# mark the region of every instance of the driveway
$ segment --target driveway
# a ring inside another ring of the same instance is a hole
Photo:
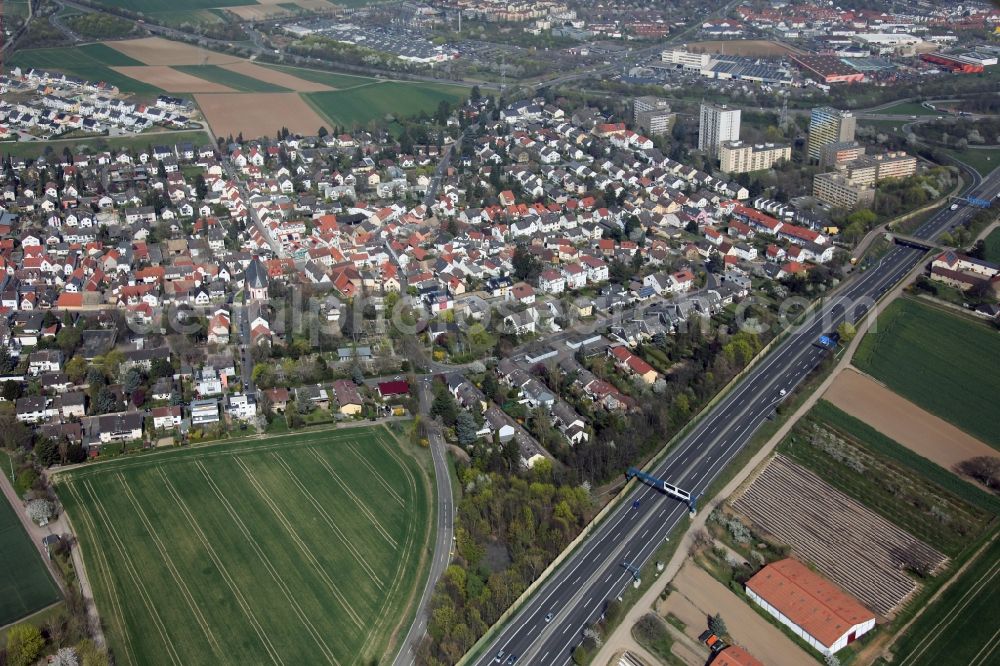
[[[672,613],[686,623],[685,634],[694,639],[707,628],[707,617],[720,612],[734,641],[769,666],[800,666],[817,662],[813,657],[797,645],[780,630],[758,614],[749,604],[699,567],[687,561],[673,582],[675,589],[664,603],[659,604],[660,614]]]

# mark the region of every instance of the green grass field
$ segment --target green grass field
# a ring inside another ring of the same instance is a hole
[[[289,89],[278,85],[272,84],[214,65],[179,65],[172,68],[196,77],[216,83],[227,86],[237,91],[246,92],[288,92]]]
[[[61,70],[67,67],[106,66],[140,66],[145,64],[103,44],[97,43],[76,47],[65,47],[30,49],[17,51],[8,62],[12,65],[25,63],[29,66],[51,69]]]
[[[363,125],[372,118],[380,118],[388,114],[398,117],[409,117],[422,111],[433,113],[442,99],[455,104],[468,97],[468,90],[463,87],[439,84],[388,82],[349,90],[306,93],[302,97],[333,124],[349,127]]]
[[[987,261],[995,263],[1000,263],[1000,227],[991,232],[984,240],[985,257]]]
[[[89,44],[79,47],[44,48],[17,51],[8,61],[9,67],[36,68],[49,69],[67,73],[94,82],[104,82],[117,87],[123,92],[146,93],[160,93],[161,89],[153,85],[130,78],[110,68],[114,66],[141,66],[142,63],[110,47],[100,44]]]
[[[433,508],[425,451],[401,446],[382,426],[301,433],[118,460],[60,475],[56,486],[73,522],[109,639],[118,664],[221,664],[366,663],[390,653],[395,630],[407,622],[427,571]]]
[[[957,150],[947,149],[945,151],[985,176],[1000,165],[1000,149],[977,149],[967,148],[961,151]]]
[[[1000,419],[996,418],[995,397],[1000,394],[1000,375],[996,370],[996,361],[1000,356],[1000,334],[985,325],[910,299],[897,299],[878,317],[876,329],[863,338],[853,361],[854,365],[886,384],[890,389],[1000,450]]]
[[[994,540],[957,580],[930,606],[924,611],[894,647],[893,666],[984,666],[997,663],[1000,658],[1000,594],[996,593],[1000,585],[1000,538]]]
[[[14,508],[4,498],[0,497],[0,561],[3,565],[0,569],[0,626],[15,622],[59,600],[60,594],[31,539],[21,524]],[[8,474],[6,468],[3,473]]]
[[[955,556],[963,551],[974,537],[983,534],[996,515],[1000,515],[1000,501],[914,454],[861,421],[852,417],[826,401],[819,401],[779,446],[779,451],[821,476],[824,480],[890,521],[949,556]],[[838,455],[861,464],[853,468],[831,455],[830,450],[836,451]]]

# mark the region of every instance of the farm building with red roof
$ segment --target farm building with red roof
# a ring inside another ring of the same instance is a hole
[[[746,582],[746,595],[813,647],[825,654],[833,654],[874,628],[875,615],[854,598],[797,560],[789,558],[768,565]]]

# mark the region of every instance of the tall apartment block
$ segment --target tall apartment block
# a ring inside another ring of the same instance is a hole
[[[720,145],[727,141],[738,141],[740,134],[741,111],[737,109],[729,109],[724,105],[720,106],[702,103],[700,110],[700,117],[698,143],[698,149],[706,151],[713,158],[719,157]]]
[[[856,117],[849,111],[843,111],[828,107],[819,107],[813,109],[811,113],[808,140],[808,156],[810,160],[821,161],[823,147],[830,144],[853,141],[855,137],[856,123]]]
[[[658,135],[670,133],[676,120],[676,114],[672,113],[667,100],[651,96],[644,96],[633,99],[633,120],[635,125],[640,128],[648,135]]]

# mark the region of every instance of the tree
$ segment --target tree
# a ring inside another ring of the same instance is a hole
[[[477,440],[477,432],[478,428],[474,417],[468,412],[463,410],[457,415],[455,427],[459,443],[463,446],[467,446],[473,443]]]
[[[960,473],[968,476],[980,482],[988,488],[993,489],[1000,488],[1000,457],[990,456],[978,456],[963,461],[957,465],[957,469]]]
[[[0,445],[9,450],[19,450],[24,451],[30,448],[33,440],[33,434],[30,428],[16,419],[13,414],[0,416]]]
[[[521,280],[531,281],[540,274],[542,267],[536,256],[531,253],[523,246],[518,246],[515,251],[512,261],[515,276]]]
[[[29,666],[35,662],[44,646],[44,640],[38,628],[32,624],[17,624],[9,629],[7,635],[7,662],[9,666]]]
[[[49,662],[49,666],[79,666],[80,662],[76,650],[70,647],[65,647],[59,649]]]
[[[431,407],[431,415],[440,418],[444,424],[450,427],[455,425],[458,415],[458,408],[454,399],[447,389],[443,388],[436,390],[435,397]]]
[[[0,395],[5,400],[9,402],[13,402],[22,396],[23,392],[23,384],[19,381],[7,381],[3,383],[2,391],[0,389]]]
[[[152,361],[149,376],[151,381],[166,377],[172,377],[174,372],[172,366],[168,360],[161,358],[157,358]]]
[[[0,346],[0,374],[9,374],[17,367],[17,359],[12,356],[9,349],[6,345]]]
[[[360,386],[360,385],[364,384],[364,379],[365,379],[363,371],[358,363],[354,363],[352,367],[352,379],[356,385]]]
[[[43,499],[35,499],[28,502],[26,508],[26,513],[32,521],[39,525],[47,523],[52,516],[53,512],[52,506],[50,502]]]
[[[87,375],[88,369],[87,361],[83,357],[77,356],[73,356],[66,364],[64,369],[67,376],[73,383],[78,384],[82,382]]]
[[[106,414],[118,411],[118,402],[114,392],[110,390],[107,386],[102,386],[97,393],[95,400],[95,407],[98,414]]]
[[[837,331],[841,340],[845,344],[850,343],[856,335],[857,332],[855,326],[846,321],[838,325]]]
[[[728,629],[720,613],[716,613],[709,621],[709,627],[712,632],[719,636],[724,636],[728,634]]]
[[[41,436],[35,444],[34,451],[39,463],[46,467],[53,465],[59,460],[59,453],[57,444],[51,437]]]
[[[71,356],[79,344],[82,337],[82,331],[74,326],[65,326],[59,330],[56,336],[56,341],[57,345],[63,352],[67,356]]]
[[[130,368],[126,373],[123,382],[123,389],[125,393],[130,394],[132,393],[142,385],[143,379],[141,372],[136,368]]]

